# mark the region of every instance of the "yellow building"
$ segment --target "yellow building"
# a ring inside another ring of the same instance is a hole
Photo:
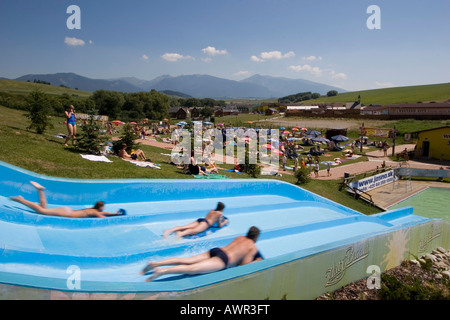
[[[413,133],[417,134],[416,155],[420,157],[439,159],[446,160],[450,160],[450,126],[446,126],[440,128],[425,130]]]

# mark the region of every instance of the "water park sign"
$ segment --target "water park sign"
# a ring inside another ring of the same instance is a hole
[[[390,183],[395,181],[394,169],[386,172],[367,178],[357,181],[350,183],[350,187],[357,189],[358,191],[362,191],[366,192]]]
[[[363,135],[370,137],[379,138],[392,138],[393,136],[393,131],[392,129],[388,129],[370,128],[363,128]]]

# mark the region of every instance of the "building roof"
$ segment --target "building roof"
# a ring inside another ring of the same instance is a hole
[[[394,105],[389,105],[386,107],[393,108],[450,108],[450,103],[446,102],[442,103],[405,103]]]

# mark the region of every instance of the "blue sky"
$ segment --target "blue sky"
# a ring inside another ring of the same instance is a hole
[[[134,77],[149,80],[161,75],[206,74],[236,80],[240,80],[256,74],[306,79],[337,86],[350,90],[450,82],[450,0],[419,1],[415,0],[318,0],[314,1],[294,0],[152,0],[107,1],[94,0],[0,0],[0,76],[12,78],[31,73],[72,72],[92,78]],[[370,15],[366,12],[369,5],[378,5],[381,10],[381,30],[369,30],[365,24]],[[71,4],[81,8],[81,30],[69,30],[65,23],[70,16],[66,11]]]

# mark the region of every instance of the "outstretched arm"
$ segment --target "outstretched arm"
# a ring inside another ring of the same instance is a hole
[[[229,223],[229,222],[228,218],[222,215],[219,221],[219,228],[221,228]]]

